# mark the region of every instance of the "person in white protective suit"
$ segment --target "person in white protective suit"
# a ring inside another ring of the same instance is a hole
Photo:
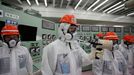
[[[99,44],[100,43],[102,44],[102,48],[101,53],[98,57],[98,59],[94,59],[99,61],[99,62],[95,64],[95,68],[94,66],[93,68],[93,71],[94,75],[130,75],[128,71],[128,69],[126,61],[122,54],[119,50],[115,50],[113,45],[113,41],[110,40],[118,40],[118,39],[117,35],[113,32],[107,32],[105,36],[104,37],[105,40],[99,40]],[[110,41],[112,42],[108,42],[108,40]],[[98,50],[100,50],[99,48]],[[97,67],[96,65],[98,65]]]
[[[33,75],[32,72],[32,60],[27,48],[26,48],[22,46],[20,46],[19,38],[20,36],[19,32],[16,26],[9,24],[4,24],[6,25],[2,28],[1,33],[3,44],[1,48],[0,46],[0,75]]]
[[[99,75],[100,72],[98,71],[102,71],[98,69],[101,69],[99,68],[103,66],[99,64],[103,63],[101,62],[103,61],[98,59],[101,57],[98,56],[97,58],[97,55],[95,57],[95,61],[94,59],[92,65],[92,70],[94,75]],[[93,43],[91,46],[91,50],[95,52],[96,52],[96,54],[98,53],[97,52],[101,55],[102,53],[102,51],[97,50],[97,47],[94,47]],[[105,35],[101,32],[100,32],[97,34],[96,35],[98,39],[98,40],[102,40],[104,36]],[[103,48],[99,47],[99,44],[98,46],[101,50]]]
[[[129,34],[126,34],[123,38],[123,40],[121,44],[119,45],[119,49],[122,53],[124,57],[127,62],[127,63],[129,70],[129,71],[131,74],[132,75],[134,75],[134,74],[132,74],[132,71],[131,71],[133,68],[133,55],[134,57],[133,50],[133,44],[132,46],[133,40],[132,42],[133,36]]]
[[[60,23],[61,23],[58,30],[59,35],[58,39],[51,43],[45,47],[44,47],[43,51],[42,62],[42,67],[41,69],[42,75],[81,75],[82,69],[81,67],[84,66],[91,64],[92,56],[91,54],[87,54],[80,46],[77,42],[76,37],[76,32],[77,34],[76,30],[78,25],[76,23],[74,15],[67,15],[69,14],[65,15],[60,19]]]

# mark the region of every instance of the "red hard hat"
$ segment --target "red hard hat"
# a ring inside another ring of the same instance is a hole
[[[2,29],[1,31],[1,35],[19,35],[19,32],[16,26],[10,24],[6,24]]]
[[[95,35],[100,38],[104,36],[105,35],[101,32]]]
[[[131,43],[134,42],[133,37],[132,35],[128,34],[126,34],[123,38],[123,40]]]
[[[109,40],[118,40],[119,39],[116,33],[114,32],[107,32],[104,38],[104,39]]]
[[[73,24],[77,26],[79,25],[76,23],[76,19],[74,15],[67,14],[62,17],[61,18],[59,22],[62,23],[66,23]]]

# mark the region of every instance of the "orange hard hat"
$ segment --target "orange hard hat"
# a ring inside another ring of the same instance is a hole
[[[109,40],[118,40],[119,39],[116,33],[114,32],[107,32],[104,38],[104,39]]]
[[[6,24],[2,29],[1,31],[1,35],[19,35],[19,32],[16,26],[10,24]]]
[[[134,36],[130,35],[131,34],[126,34],[123,38],[123,40],[131,43],[134,42],[133,36],[134,38]]]
[[[76,19],[74,15],[67,14],[62,17],[61,18],[59,22],[62,23],[66,23],[73,24],[77,26],[79,25],[76,23]]]
[[[101,32],[95,35],[100,38],[104,36],[105,35]]]

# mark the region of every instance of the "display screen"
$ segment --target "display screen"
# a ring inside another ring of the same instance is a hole
[[[92,32],[99,32],[99,27],[97,26],[92,26],[91,28]]]
[[[90,26],[82,26],[82,31],[87,32],[91,31],[90,30]]]
[[[21,39],[21,41],[36,41],[37,29],[37,27],[30,26],[28,25],[24,25],[20,24],[19,26],[18,24],[18,28],[20,33]]]
[[[116,27],[115,30],[115,32],[121,32],[121,28],[120,27]]]
[[[42,28],[47,29],[55,30],[55,23],[47,20],[42,20]]]
[[[102,26],[101,29],[102,32],[108,32],[108,27],[106,27]]]
[[[109,27],[109,30],[110,32],[114,32],[114,27]]]
[[[124,32],[129,33],[130,31],[130,27],[124,27]]]

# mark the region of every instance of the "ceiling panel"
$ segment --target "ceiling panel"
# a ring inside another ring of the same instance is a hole
[[[47,5],[49,5],[46,7],[50,7],[53,6],[55,8],[69,8],[74,9],[76,5],[80,2],[80,3],[77,8],[76,10],[84,10],[86,11],[88,7],[89,7],[97,1],[98,0],[46,0],[47,1]],[[129,0],[107,0],[108,1],[102,5],[95,10],[94,12],[102,12],[107,9],[115,5],[116,3],[121,2],[122,2],[122,3],[116,6],[115,7],[108,10],[109,11],[117,7],[122,4],[123,4]],[[28,6],[28,2],[27,2],[28,0],[1,0],[6,3],[13,4],[16,6],[19,5],[19,6],[25,4],[26,2]],[[129,9],[126,10],[125,6],[123,6],[124,9],[122,10],[116,9],[120,11],[116,12],[112,13],[114,12],[109,13],[109,14],[124,15],[128,15],[126,14],[134,12],[134,10],[133,10],[134,8]],[[95,8],[105,1],[107,1],[105,0],[99,0],[98,3],[93,6],[90,10],[91,11],[93,11],[94,7]],[[30,0],[29,1],[31,4],[31,6],[36,4],[36,0]],[[39,2],[39,6],[43,4],[44,5],[45,5],[44,2],[45,0],[37,0]]]
[[[126,16],[131,13],[134,13],[134,8],[127,8],[124,6],[125,4],[128,0],[107,0],[108,1],[106,3],[102,4],[104,1],[107,1],[105,0],[99,0],[98,3],[93,6],[89,11],[97,12],[102,13],[110,14],[115,15],[124,16],[124,15]],[[78,8],[77,6],[76,10],[83,10],[88,12],[87,9],[94,4],[97,0],[46,0],[47,3],[47,6],[45,6],[45,2],[44,2],[45,0],[36,0],[39,2],[39,6],[38,4],[37,7],[44,6],[43,8],[47,8],[51,7],[53,8],[57,8],[66,9],[64,10],[69,9],[74,9],[79,2]],[[19,10],[23,10],[23,5],[24,7],[24,5],[32,7],[34,5],[36,5],[36,1],[34,0],[30,0],[28,1],[32,4],[30,6],[27,1],[29,0],[2,0],[2,3],[6,3],[4,4],[10,7],[12,6],[13,8],[17,9],[17,7],[18,7],[22,8],[22,9]],[[117,9],[109,13],[108,12],[116,8],[117,8],[119,9]],[[98,6],[99,6],[101,7],[99,7],[94,11],[92,10]],[[118,7],[121,5],[124,4],[121,8],[119,8]],[[134,14],[130,16],[130,17],[134,17]],[[103,5],[100,6],[100,4],[101,4]],[[120,3],[120,4],[117,3],[121,2]],[[108,11],[104,12],[106,10]],[[88,22],[86,21],[84,21],[84,22]],[[106,9],[110,9],[108,10]],[[84,20],[80,21],[82,22],[82,21]],[[117,4],[119,5],[116,5]]]

